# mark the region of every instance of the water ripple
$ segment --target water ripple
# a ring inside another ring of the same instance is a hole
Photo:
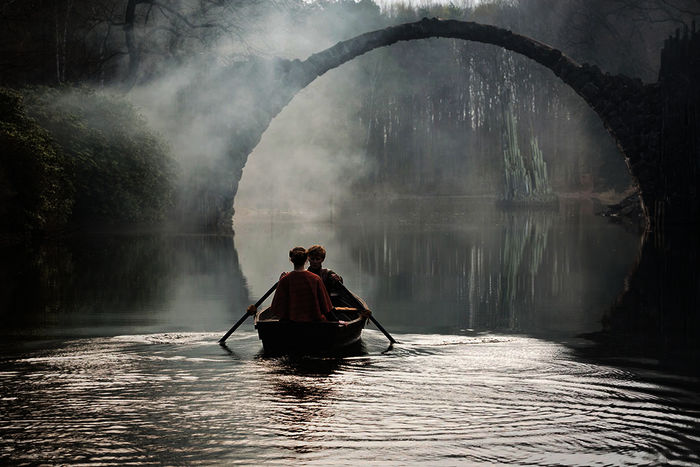
[[[388,351],[382,336],[374,330],[366,333],[364,353],[348,358],[266,358],[260,354],[260,344],[253,330],[242,330],[230,339],[227,350],[215,344],[220,333],[138,335],[62,342],[50,348],[14,354],[4,359],[0,371],[0,410],[0,460],[21,463],[181,464],[200,463],[413,464],[507,463],[541,465],[692,464],[700,463],[700,399],[688,380],[681,386],[665,385],[615,367],[574,360],[566,346],[531,338],[487,335],[474,336],[401,335],[401,343]]]

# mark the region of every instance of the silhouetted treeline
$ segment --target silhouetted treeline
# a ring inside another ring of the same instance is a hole
[[[150,0],[23,0],[0,2],[0,84],[7,86],[74,82],[129,85],[157,77],[165,70],[186,60],[193,54],[203,53],[222,36],[243,37],[250,22],[268,9],[297,2],[282,0],[171,0],[165,2]]]

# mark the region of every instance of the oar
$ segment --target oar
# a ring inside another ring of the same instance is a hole
[[[250,313],[246,312],[233,326],[218,342],[219,344],[224,345],[228,337],[246,320]],[[255,308],[258,308],[265,300],[277,287],[278,283],[276,283],[254,304]]]
[[[391,344],[398,343],[384,328],[374,317],[370,311],[369,318],[372,322],[387,338]],[[337,285],[349,295],[354,298],[353,294],[340,282],[336,282]],[[361,307],[368,311],[364,306]],[[358,304],[361,305],[361,304],[358,300]]]

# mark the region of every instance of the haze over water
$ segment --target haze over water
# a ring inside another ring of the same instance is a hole
[[[334,222],[293,223],[277,217],[237,219],[235,236],[102,236],[39,248],[29,258],[16,251],[2,251],[2,344],[0,348],[1,461],[16,463],[242,463],[365,463],[422,464],[505,463],[545,465],[688,464],[700,463],[700,404],[698,379],[669,370],[652,359],[639,359],[620,349],[602,348],[581,335],[601,330],[607,308],[621,291],[638,252],[639,236],[592,215],[589,203],[563,202],[557,211],[498,212],[487,200],[441,198],[376,202],[369,217],[336,212]],[[338,358],[266,358],[250,321],[234,333],[225,349],[215,343],[250,304],[259,298],[289,265],[285,257],[290,246],[323,243],[329,251],[326,265],[343,275],[346,285],[366,299],[376,317],[400,343],[390,350],[384,336],[372,327],[363,332],[364,351]]]

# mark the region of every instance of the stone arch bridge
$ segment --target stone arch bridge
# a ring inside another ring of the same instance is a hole
[[[367,33],[339,43],[304,60],[252,60],[223,71],[212,82],[222,83],[216,91],[217,100],[225,99],[230,110],[224,117],[229,129],[229,153],[221,171],[228,179],[223,185],[211,185],[202,194],[207,210],[185,209],[192,228],[211,229],[217,226],[230,228],[233,201],[245,162],[274,117],[290,102],[294,95],[324,73],[371,50],[404,41],[432,38],[453,38],[492,44],[525,56],[548,68],[577,93],[594,109],[615,141],[640,191],[643,209],[650,229],[665,225],[696,223],[700,213],[697,191],[700,155],[698,111],[700,100],[697,84],[700,76],[700,34],[695,34],[695,27],[681,35],[679,31],[666,42],[662,55],[662,66],[658,82],[649,84],[624,76],[605,73],[595,66],[577,63],[561,52],[535,40],[498,27],[454,20],[424,19],[418,22],[403,24]],[[200,112],[212,111],[206,104],[201,104]]]

